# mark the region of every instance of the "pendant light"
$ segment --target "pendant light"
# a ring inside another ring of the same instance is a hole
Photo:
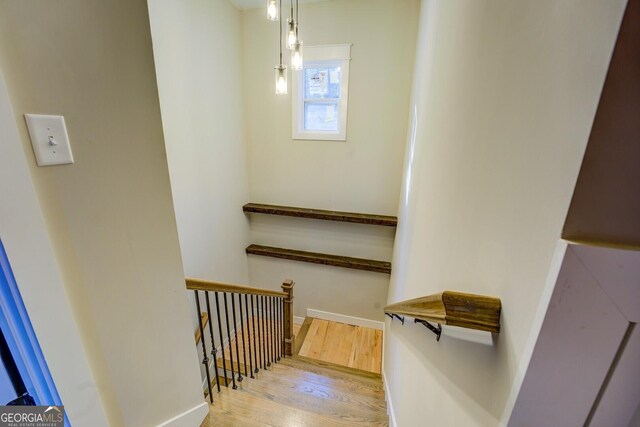
[[[300,23],[300,19],[298,16],[298,0],[296,0],[296,41],[293,45],[293,49],[291,52],[291,69],[299,71],[303,69],[302,50],[302,40],[300,40],[300,36],[298,33],[298,24]]]
[[[277,0],[266,0],[267,6],[267,19],[273,21],[277,21],[279,18],[279,8],[277,2]]]
[[[303,70],[303,43],[301,40],[297,40],[293,48],[291,55],[291,70]]]
[[[303,42],[299,39],[298,28],[299,20],[298,11],[299,7],[298,0],[296,0],[296,18],[295,35],[296,40],[293,46],[291,56],[291,70],[303,70]]]
[[[287,80],[287,67],[283,64],[282,43],[282,24],[280,21],[279,28],[279,64],[275,68],[275,76],[276,94],[280,95],[287,94],[288,85]],[[280,1],[280,7],[281,5],[281,0]]]
[[[294,13],[293,0],[290,0],[290,17],[287,21],[287,29],[288,27],[287,36],[287,48],[292,50],[297,40],[297,19],[294,19]]]

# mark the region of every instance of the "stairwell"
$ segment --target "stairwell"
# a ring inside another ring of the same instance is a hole
[[[282,285],[283,292],[195,279],[186,279],[187,289],[193,291],[200,322],[195,335],[196,346],[201,346],[205,396],[209,404],[209,413],[201,426],[378,426],[387,426],[389,422],[382,379],[379,373],[381,348],[371,351],[371,343],[377,343],[380,339],[354,339],[359,336],[380,335],[377,331],[369,332],[343,324],[325,328],[325,334],[312,333],[314,320],[308,317],[301,326],[293,324],[294,283],[288,279]],[[344,366],[336,363],[346,359],[326,357],[333,351],[359,364]],[[308,357],[299,354],[306,341],[315,351]],[[357,369],[362,366],[376,366],[375,372]],[[376,353],[372,362],[363,364],[361,359],[367,358]],[[339,331],[338,335],[328,334],[328,330]],[[341,340],[348,342],[351,346],[341,345]],[[321,356],[317,359],[311,358],[317,353]]]

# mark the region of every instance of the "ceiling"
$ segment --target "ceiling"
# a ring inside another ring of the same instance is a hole
[[[267,1],[263,0],[230,0],[232,4],[234,4],[237,8],[242,10],[254,8],[265,7]],[[326,0],[299,0],[299,3],[308,3],[322,1]],[[283,0],[283,9],[285,4],[288,6],[290,1],[286,0]]]

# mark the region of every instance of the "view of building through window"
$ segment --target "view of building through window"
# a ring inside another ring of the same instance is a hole
[[[313,65],[304,69],[304,129],[308,131],[338,131],[341,70],[339,66],[329,67],[324,67]]]

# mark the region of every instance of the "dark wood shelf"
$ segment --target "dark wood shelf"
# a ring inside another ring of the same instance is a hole
[[[297,250],[273,247],[252,244],[246,248],[246,253],[255,255],[264,256],[311,263],[376,272],[390,274],[391,270],[391,263],[383,261],[342,256],[302,251]]]
[[[254,203],[248,203],[243,206],[243,212],[295,217],[334,221],[394,227],[397,226],[397,217],[380,215],[345,212],[324,210],[284,206],[271,205]]]
[[[391,314],[404,315],[417,319],[448,325],[480,330],[496,333],[500,331],[501,300],[497,298],[451,291],[444,291],[440,293],[397,303],[385,307],[385,313]]]

